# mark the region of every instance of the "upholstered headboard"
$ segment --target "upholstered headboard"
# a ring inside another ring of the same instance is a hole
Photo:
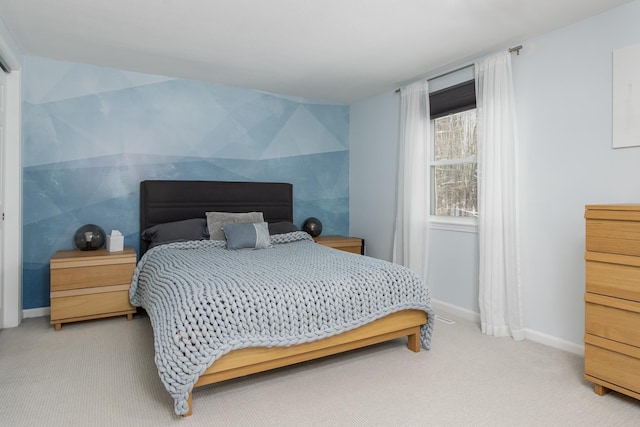
[[[158,224],[194,218],[205,218],[205,213],[210,211],[227,212],[247,212],[256,211],[263,212],[264,218],[266,222],[293,221],[293,186],[287,183],[251,182],[192,181],[148,180],[140,182],[140,233],[147,228]],[[148,247],[148,242],[140,239],[140,257],[144,254]]]

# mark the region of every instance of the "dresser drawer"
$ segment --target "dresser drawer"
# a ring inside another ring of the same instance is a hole
[[[625,299],[640,301],[640,258],[622,255],[597,253],[598,252],[588,252],[585,254],[586,266],[586,291],[599,294],[612,296]]]
[[[625,255],[640,256],[640,206],[636,205],[621,205],[617,206],[588,206],[585,213],[586,223],[586,250],[591,251]]]
[[[58,320],[77,318],[88,316],[98,316],[104,314],[127,312],[131,312],[135,311],[135,307],[131,306],[129,302],[129,290],[89,294],[56,298],[52,298],[51,309],[51,322],[53,323]]]
[[[614,349],[588,343],[589,338],[588,334],[585,338],[585,374],[592,377],[614,384],[636,393],[640,392],[640,360],[633,351],[626,352],[626,348],[621,350],[617,347]]]
[[[594,220],[587,220],[586,225],[586,247],[587,251],[601,252],[625,255],[640,256],[640,222],[624,221]]]
[[[135,262],[126,264],[103,265],[69,268],[59,268],[51,269],[51,274],[50,283],[52,292],[75,289],[94,287],[117,284],[127,284],[131,283],[132,276],[135,269]]]
[[[591,296],[587,294],[585,297],[586,302],[585,309],[585,333],[624,343],[636,346],[640,343],[640,303],[638,303],[610,298],[600,298],[597,296]]]

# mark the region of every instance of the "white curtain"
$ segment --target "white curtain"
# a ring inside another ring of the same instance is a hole
[[[484,334],[495,336],[511,336],[516,340],[524,339],[524,329],[522,317],[518,221],[518,183],[516,119],[510,53],[504,52],[475,63],[478,119],[478,218],[479,256],[479,301],[481,317],[481,327]]]
[[[393,250],[393,261],[411,269],[425,282],[427,278],[428,222],[430,197],[428,160],[431,139],[428,82],[424,80],[401,89],[400,144],[398,162],[398,186],[396,216],[396,223]]]

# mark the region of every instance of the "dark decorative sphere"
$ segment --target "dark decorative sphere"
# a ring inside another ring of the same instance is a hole
[[[77,248],[81,250],[96,250],[104,246],[106,239],[105,231],[100,227],[94,224],[86,224],[79,228],[74,235],[74,242]]]
[[[313,237],[316,237],[320,235],[322,231],[322,224],[319,219],[314,217],[310,217],[305,220],[302,227],[303,230]]]

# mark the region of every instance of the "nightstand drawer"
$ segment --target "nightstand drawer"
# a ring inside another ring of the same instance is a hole
[[[360,245],[353,246],[347,245],[343,245],[345,246],[334,246],[335,249],[338,249],[343,251],[352,253],[357,254],[361,254],[362,250],[362,246]]]
[[[95,287],[118,284],[130,284],[135,267],[135,264],[130,263],[128,264],[101,265],[85,267],[67,268],[57,268],[51,270],[51,292],[66,290]]]
[[[120,290],[122,291],[109,292],[53,298],[51,306],[51,321],[76,318],[88,316],[98,316],[104,314],[127,312],[135,311],[135,307],[131,306],[129,302],[129,290]]]
[[[341,236],[330,236],[323,236],[315,237],[314,240],[318,244],[340,250],[357,254],[364,254],[364,243],[362,239],[353,237]]]

